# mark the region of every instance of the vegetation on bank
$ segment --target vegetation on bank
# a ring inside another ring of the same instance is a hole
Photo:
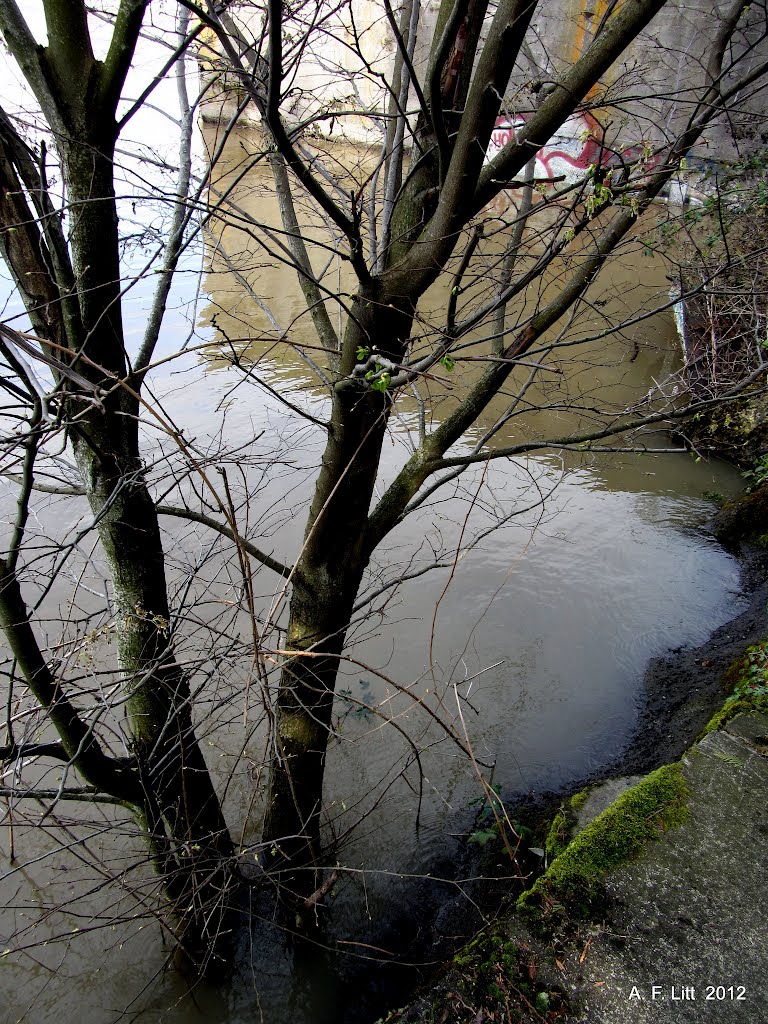
[[[488,1024],[526,1024],[532,1020],[553,1022],[564,1018],[568,1008],[564,993],[545,969],[549,954],[540,947],[505,935],[502,929],[487,929],[466,944],[447,965],[441,978],[424,995],[409,1006],[393,1012],[377,1024],[475,1024],[478,1020]]]
[[[703,399],[729,397],[735,385],[752,380],[738,399],[699,413],[684,425],[684,435],[697,451],[713,453],[753,472],[765,470],[768,447],[768,408],[764,370],[768,356],[768,267],[764,255],[768,246],[768,150],[764,150],[721,173],[711,194],[701,205],[687,209],[674,236],[674,258],[678,259],[679,290],[684,297],[684,340],[687,385]]]
[[[759,643],[749,646],[742,657],[735,662],[725,674],[724,683],[731,687],[731,692],[720,709],[714,714],[701,735],[705,735],[720,728],[738,714],[759,711],[768,714],[768,637]]]

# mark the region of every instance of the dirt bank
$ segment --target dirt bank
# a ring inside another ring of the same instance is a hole
[[[645,673],[645,703],[634,740],[617,761],[607,767],[601,775],[644,773],[680,757],[701,732],[713,713],[728,695],[728,685],[724,678],[729,668],[743,653],[747,646],[763,638],[768,630],[768,552],[763,548],[744,546],[742,550],[742,592],[748,599],[748,606],[738,616],[715,631],[705,643],[695,648],[681,647],[651,661]]]

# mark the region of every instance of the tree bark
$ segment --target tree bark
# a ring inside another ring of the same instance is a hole
[[[119,293],[118,229],[112,178],[112,140],[91,135],[86,142],[70,140],[62,149],[73,224],[71,244],[84,336],[83,352],[89,359],[75,364],[108,391],[101,409],[90,410],[71,434],[74,451],[113,580],[118,657],[126,696],[125,704],[132,749],[144,787],[142,810],[156,863],[191,955],[205,957],[232,927],[235,910],[232,843],[216,792],[193,729],[189,682],[174,657],[162,542],[155,505],[147,489],[139,447],[137,397],[100,369],[123,380],[127,377]]]
[[[335,681],[354,602],[371,552],[366,546],[366,527],[391,405],[390,397],[360,382],[346,382],[352,386],[335,388],[328,436],[301,552],[294,571],[287,637],[288,656],[281,673],[275,716],[274,759],[270,773],[263,840],[281,855],[279,863],[296,867],[319,864],[323,773],[330,730]],[[412,319],[412,306],[392,302],[389,296],[371,289],[362,291],[353,308],[344,341],[341,374],[350,375],[358,347],[380,352],[391,361],[401,360]],[[311,871],[303,881],[292,878],[302,894],[315,888]]]

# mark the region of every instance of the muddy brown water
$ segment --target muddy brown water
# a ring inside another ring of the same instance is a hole
[[[482,769],[509,799],[569,785],[614,759],[631,739],[643,700],[642,679],[647,660],[673,646],[699,643],[738,609],[738,565],[699,528],[714,510],[707,493],[734,494],[741,478],[728,466],[695,462],[690,456],[545,452],[471,471],[406,519],[377,553],[365,586],[369,592],[438,558],[449,564],[374,600],[372,615],[354,621],[338,690],[336,735],[329,749],[326,792],[331,830],[343,839],[337,856],[344,867],[325,938],[340,959],[282,941],[267,900],[254,896],[254,929],[241,951],[233,981],[223,989],[201,984],[190,991],[182,978],[166,970],[161,926],[137,904],[137,895],[151,903],[154,885],[131,825],[110,809],[63,810],[67,850],[51,818],[32,828],[17,808],[0,833],[3,903],[0,1020],[51,1024],[65,1015],[89,1022],[319,1022],[364,1019],[378,1010],[402,981],[388,979],[377,964],[425,950],[442,903],[460,909],[461,882],[419,883],[425,873],[451,875],[460,835],[472,826]],[[251,493],[250,507],[238,519],[262,547],[288,561],[297,553],[324,432],[275,398],[265,384],[320,419],[326,403],[319,375],[293,348],[274,343],[284,329],[298,346],[311,344],[294,277],[265,254],[246,253],[232,228],[224,236],[231,263],[208,257],[202,305],[189,305],[189,281],[180,288],[163,342],[169,353],[185,340],[214,344],[157,367],[149,389],[213,473],[222,446],[239,452],[227,465],[234,494]],[[180,654],[197,667],[205,718],[201,739],[225,794],[225,808],[245,861],[255,863],[265,760],[258,685],[246,656],[248,621],[237,611],[239,579],[231,557],[204,530],[167,522],[170,584],[187,611],[179,626]],[[623,408],[673,370],[678,356],[671,316],[666,312],[552,359],[556,373],[542,373],[493,443],[506,444],[570,429],[599,404]],[[569,338],[599,333],[623,309],[647,309],[666,298],[666,267],[636,238],[600,279],[569,329]],[[418,402],[409,397],[398,408],[385,449],[379,491],[391,480],[418,431]],[[37,504],[33,528],[38,537],[76,532],[84,511],[75,501],[59,499]],[[253,582],[260,613],[274,610],[272,627],[260,626],[266,648],[280,646],[281,589],[264,569]],[[437,420],[451,408],[475,368],[471,362],[429,384]],[[251,213],[274,224],[275,210],[258,170],[239,184],[236,199]],[[167,436],[148,420],[145,448],[157,474],[180,461]],[[69,664],[94,679],[112,655],[98,637]],[[511,390],[488,411],[461,450],[467,451],[509,407]],[[204,631],[211,621],[247,637],[227,655]],[[422,702],[474,749],[475,766],[419,706]],[[78,563],[91,590],[100,590],[98,554],[87,550]],[[257,379],[245,380],[227,357],[242,354]],[[48,598],[57,609],[68,599],[63,585]],[[499,516],[532,506],[493,532]],[[465,299],[475,301],[484,287],[482,272]],[[128,329],[139,338],[143,318],[137,313]],[[566,402],[584,405],[579,418],[563,408]],[[244,346],[257,323],[263,340]],[[278,326],[271,324],[255,298],[269,306]],[[438,308],[445,297],[435,293],[424,306]],[[8,862],[12,821],[16,863]],[[106,885],[103,866],[122,880]],[[204,583],[188,583],[197,568]],[[492,246],[481,257],[491,267]]]

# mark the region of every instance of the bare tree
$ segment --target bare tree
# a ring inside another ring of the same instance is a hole
[[[404,4],[398,21],[389,4],[383,6],[398,48],[379,162],[373,174],[348,190],[342,176],[328,175],[302,142],[309,128],[328,120],[329,110],[317,106],[303,119],[287,119],[284,111],[297,103],[296,74],[316,32],[328,32],[333,15],[354,19],[354,8],[286,11],[277,1],[268,4],[255,36],[245,41],[209,9],[208,14],[227,68],[256,107],[274,152],[270,159],[282,208],[286,242],[308,298],[320,345],[330,351],[328,438],[300,553],[291,572],[291,605],[275,719],[276,758],[271,773],[265,839],[277,843],[292,863],[319,855],[323,771],[337,669],[361,581],[374,551],[405,516],[440,484],[467,466],[548,446],[587,444],[669,418],[672,407],[624,415],[578,435],[534,440],[491,449],[498,422],[471,454],[450,454],[531,353],[548,356],[558,345],[542,343],[548,331],[576,310],[602,266],[647,208],[673,180],[703,131],[737,99],[761,85],[766,66],[753,56],[766,31],[762,11],[743,29],[743,8],[733,4],[717,22],[717,45],[668,133],[629,153],[611,122],[630,112],[618,73],[609,86],[603,80],[666,3],[643,1],[610,6],[575,60],[559,72],[543,67],[532,28],[539,5],[531,0],[497,4],[441,4],[429,57],[419,79],[414,70],[412,37],[419,4]],[[419,443],[381,497],[373,497],[387,425],[402,396],[427,381],[435,368],[466,357],[468,336],[493,322],[496,326],[485,350],[473,341],[471,349],[487,366],[447,416],[423,426]],[[530,162],[576,114],[588,119],[597,162],[543,205],[551,221],[540,253],[527,267],[514,267],[522,230],[532,225]],[[499,282],[494,292],[456,309],[481,252],[479,242],[492,219],[482,211],[507,188],[526,194],[507,251],[493,266]],[[300,243],[295,204],[310,204],[331,226],[356,282],[348,294],[329,296]],[[560,287],[512,325],[504,327],[504,309],[540,281],[559,258]],[[445,316],[422,327],[421,303],[430,286],[444,273],[452,279]],[[491,161],[485,159],[495,129],[506,113],[512,130]],[[520,68],[541,73],[521,101]],[[344,323],[337,332],[324,307],[337,301]],[[359,73],[374,74],[376,69],[360,52]],[[642,99],[650,105],[664,102],[652,89]],[[405,109],[410,88],[415,98],[416,112]],[[509,415],[523,394],[513,388]],[[516,111],[509,112],[509,90],[514,90]],[[567,345],[567,327],[557,339]]]

